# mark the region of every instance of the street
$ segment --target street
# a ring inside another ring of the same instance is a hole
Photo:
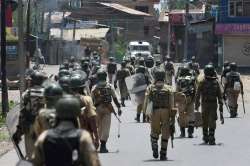
[[[250,120],[249,112],[245,116],[242,110],[241,101],[239,106],[240,110],[239,118],[235,119],[230,119],[225,107],[224,109],[225,117],[225,123],[222,127],[218,120],[218,128],[216,131],[217,145],[215,146],[202,145],[202,137],[200,129],[196,130],[193,139],[178,139],[179,132],[176,124],[177,133],[175,135],[176,139],[174,141],[174,149],[171,149],[171,145],[169,143],[168,156],[168,161],[163,162],[153,159],[150,144],[150,126],[146,123],[135,123],[134,119],[135,113],[135,104],[132,102],[127,102],[127,107],[123,109],[123,114],[121,118],[122,122],[121,127],[121,136],[118,140],[118,123],[113,115],[111,132],[108,147],[111,153],[105,154],[99,154],[100,159],[103,166],[114,166],[119,164],[119,166],[151,166],[155,165],[186,166],[197,166],[201,165],[206,166],[220,166],[222,165],[233,166],[237,165],[242,166],[248,166],[250,157],[250,143],[249,139],[250,135],[249,131],[250,129],[249,119]],[[1,158],[0,159],[0,166],[14,166],[18,159],[14,149]],[[249,104],[247,104],[245,108],[249,108]]]

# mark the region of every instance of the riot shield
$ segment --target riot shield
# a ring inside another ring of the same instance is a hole
[[[33,166],[33,164],[29,162],[24,160],[20,160],[16,165],[17,166]]]
[[[144,74],[140,73],[138,73],[136,74],[126,78],[126,80],[125,78],[126,84],[130,93],[135,94],[145,91],[147,87],[146,80]]]
[[[20,159],[24,159],[24,156],[18,144],[16,144],[13,140],[13,136],[16,132],[17,130],[17,126],[19,122],[20,108],[21,110],[20,105],[20,104],[17,105],[12,109],[8,112],[6,119],[6,125],[9,132],[10,137],[14,145],[15,151],[16,149],[17,154]]]

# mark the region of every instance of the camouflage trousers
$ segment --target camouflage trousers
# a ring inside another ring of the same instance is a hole
[[[203,128],[217,129],[216,128],[216,120],[218,119],[217,112],[217,103],[202,103],[202,112]]]
[[[170,136],[170,111],[167,109],[156,109],[158,110],[153,110],[151,117],[151,138],[152,148],[154,151],[154,148],[158,148],[158,141],[160,134],[161,136],[161,152],[164,153],[167,151],[168,144],[168,140]]]
[[[35,131],[34,133],[33,129],[30,129],[30,131],[24,135],[25,146],[26,158],[29,160],[33,159],[32,158],[33,153],[35,148],[36,136]]]
[[[105,141],[107,141],[109,137],[110,130],[111,124],[111,110],[108,109],[110,108],[106,108],[102,105],[101,105],[96,108],[97,116],[97,123],[98,129],[100,140]]]
[[[228,105],[230,109],[230,112],[234,114],[237,114],[238,104],[238,99],[240,92],[238,91],[233,90],[235,89],[228,89],[227,92]]]

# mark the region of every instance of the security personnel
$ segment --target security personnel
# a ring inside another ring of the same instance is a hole
[[[160,68],[161,70],[161,61],[160,60],[156,60],[155,65],[151,71],[152,76],[155,77],[155,72],[159,70]]]
[[[13,135],[13,139],[17,145],[20,141],[22,135],[24,135],[25,141],[26,157],[29,161],[30,160],[34,149],[34,144],[37,138],[34,129],[34,123],[37,116],[42,108],[44,108],[44,100],[43,95],[44,89],[42,86],[43,82],[48,78],[43,73],[36,71],[31,75],[31,87],[25,91],[22,97],[22,102],[21,109],[19,117],[19,123],[17,126],[17,130],[15,134]]]
[[[195,108],[197,111],[200,105],[200,98],[201,100],[202,115],[203,125],[203,139],[204,143],[208,143],[211,145],[215,145],[215,134],[217,115],[217,111],[218,105],[219,103],[220,119],[222,124],[224,124],[223,111],[222,93],[221,90],[219,83],[216,77],[214,77],[215,73],[214,67],[211,65],[206,65],[204,70],[205,78],[199,82],[195,99]]]
[[[148,108],[149,102],[152,102],[152,111],[150,116],[151,118],[151,142],[153,154],[154,159],[159,157],[158,148],[158,143],[159,135],[162,134],[161,139],[160,161],[161,160],[167,160],[167,152],[168,142],[170,135],[170,128],[174,128],[175,114],[173,111],[174,109],[174,94],[172,89],[170,85],[165,84],[165,71],[163,70],[159,70],[155,72],[155,74],[154,83],[148,86],[146,93],[144,107],[144,113]]]
[[[81,165],[95,166],[99,166],[100,164],[94,145],[93,145],[91,137],[87,131],[85,130],[78,129],[78,125],[77,118],[81,112],[79,100],[71,96],[66,96],[58,100],[56,107],[56,124],[55,128],[45,131],[40,135],[35,145],[35,149],[32,162],[34,166],[54,166],[58,165],[62,166]]]
[[[152,68],[154,67],[155,61],[154,63],[154,58],[152,56],[148,56],[145,61],[145,63],[146,67],[151,69]]]
[[[194,112],[194,103],[196,87],[196,79],[192,74],[188,66],[187,65],[183,66],[179,72],[179,76],[177,79],[176,91],[181,94],[185,95],[184,102],[182,97],[182,101],[180,101],[176,100],[176,101],[178,105],[179,116],[178,119],[179,124],[181,133],[180,137],[185,137],[185,128],[188,127],[188,136],[189,138],[193,138],[194,126],[195,121]]]
[[[132,62],[130,58],[129,60],[128,57],[125,61],[126,63],[126,67],[130,72],[131,75],[134,75],[135,73],[135,69],[133,64],[132,66]]]
[[[97,119],[96,108],[95,108],[91,97],[87,95],[86,96],[86,92],[84,92],[85,88],[86,77],[82,77],[82,75],[78,74],[76,74],[72,76],[70,82],[70,86],[72,94],[79,99],[81,106],[81,113],[79,118],[80,122],[80,126],[82,130],[83,129],[87,130],[90,134],[92,138],[96,148],[97,150],[99,146],[99,137],[97,123]]]
[[[121,64],[121,69],[117,71],[114,83],[115,90],[117,87],[117,81],[118,83],[120,92],[121,100],[121,104],[124,108],[125,106],[125,99],[126,101],[129,97],[130,96],[128,90],[125,80],[125,78],[130,76],[130,72],[129,69],[126,68],[126,63],[124,60]]]
[[[196,59],[195,56],[192,56],[191,61],[189,64],[190,69],[192,70],[196,78],[197,78],[200,73],[200,72],[199,69],[200,71],[200,67],[199,63],[195,62]]]
[[[101,145],[100,149],[100,153],[108,153],[108,149],[106,147],[106,143],[109,137],[110,128],[111,124],[111,113],[114,113],[116,116],[116,113],[112,105],[112,99],[116,105],[118,109],[118,113],[119,117],[122,113],[122,112],[120,108],[120,104],[116,96],[115,91],[111,84],[107,82],[107,73],[103,70],[100,69],[97,73],[97,77],[98,81],[96,85],[91,92],[93,101],[96,108],[99,133]]]
[[[57,101],[61,98],[63,94],[63,90],[57,83],[53,82],[52,83],[48,83],[44,90],[45,108],[43,108],[40,110],[38,115],[34,124],[34,130],[37,136],[37,137],[44,131],[53,127],[54,127],[55,121],[55,106]]]
[[[221,83],[223,86],[224,88],[225,84],[227,72],[228,74],[230,71],[230,65],[229,61],[225,61],[223,65],[223,68],[221,76]]]
[[[165,72],[166,74],[166,78],[165,80],[168,85],[172,85],[172,80],[175,74],[175,71],[173,62],[171,62],[171,60],[170,56],[167,56],[166,61],[163,65],[164,65]]]
[[[109,80],[109,84],[110,82],[112,85],[113,77],[117,71],[117,63],[116,65],[114,57],[110,57],[109,60],[110,61],[107,65],[107,71]]]
[[[58,82],[62,89],[63,89],[64,93],[70,94],[70,76],[69,75],[65,75],[67,76],[60,77]]]
[[[140,118],[141,114],[143,111],[143,107],[145,96],[145,91],[147,90],[142,90],[144,91],[141,91],[135,94],[137,103],[138,104],[137,107],[137,112],[135,120],[139,123],[140,122]],[[140,73],[143,74],[147,85],[149,85],[151,81],[151,78],[149,73],[146,67],[145,68],[145,63],[144,58],[140,58],[138,62],[139,64],[139,65],[136,70],[136,74]],[[147,114],[143,113],[143,123],[147,122],[146,121],[146,115]]]
[[[237,117],[238,113],[237,114],[238,106],[238,99],[240,92],[243,96],[244,95],[243,86],[243,84],[240,77],[240,73],[237,72],[237,66],[234,62],[230,64],[230,68],[231,70],[226,76],[224,90],[224,98],[228,97],[227,98],[228,100],[228,104],[230,111],[230,117],[233,118]]]

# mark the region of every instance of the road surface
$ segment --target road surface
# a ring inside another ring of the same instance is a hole
[[[136,107],[135,103],[130,101],[126,103],[127,107],[123,108],[123,114],[121,118],[122,122],[121,127],[121,136],[118,140],[118,121],[113,116],[110,138],[107,146],[111,152],[107,154],[99,154],[100,159],[103,166],[159,166],[204,166],[220,166],[224,165],[229,166],[249,166],[250,158],[250,117],[250,111],[245,116],[243,113],[241,99],[239,99],[239,118],[235,119],[228,119],[229,115],[224,107],[225,119],[225,124],[221,125],[218,120],[218,128],[216,131],[216,139],[217,145],[215,146],[202,145],[202,133],[201,129],[195,130],[194,137],[196,138],[190,139],[187,138],[183,139],[178,138],[179,134],[178,127],[176,127],[177,133],[175,134],[176,138],[174,141],[174,150],[169,145],[168,156],[169,160],[164,162],[153,159],[150,144],[150,126],[146,123],[135,123],[134,118],[136,113],[135,111]],[[14,166],[18,162],[18,158],[14,150],[13,150],[0,158],[0,166]],[[58,71],[58,66],[51,66],[48,71],[52,74]],[[246,103],[247,112],[250,104]]]
[[[216,131],[217,145],[213,146],[201,145],[202,141],[201,129],[196,130],[194,136],[196,137],[192,139],[187,138],[183,139],[178,138],[179,132],[176,133],[176,138],[174,142],[174,149],[169,148],[168,153],[169,161],[161,162],[152,158],[152,154],[150,146],[150,126],[146,123],[134,123],[135,109],[135,105],[131,102],[127,102],[127,107],[122,109],[124,112],[122,117],[121,134],[120,140],[117,136],[118,132],[118,125],[117,121],[113,116],[112,123],[112,127],[109,141],[107,145],[111,153],[106,154],[99,154],[103,166],[151,166],[156,165],[163,166],[167,165],[172,166],[216,166],[223,166],[221,165],[233,166],[237,165],[242,166],[248,166],[250,159],[250,143],[249,139],[250,135],[249,131],[250,129],[250,114],[243,115],[241,107],[240,108],[240,114],[238,119],[229,119],[228,116],[229,116],[225,110],[225,125],[220,125],[218,121],[218,128]],[[1,158],[0,159],[0,166],[14,166],[18,159],[14,151],[12,150]],[[247,109],[250,105],[246,104]]]

